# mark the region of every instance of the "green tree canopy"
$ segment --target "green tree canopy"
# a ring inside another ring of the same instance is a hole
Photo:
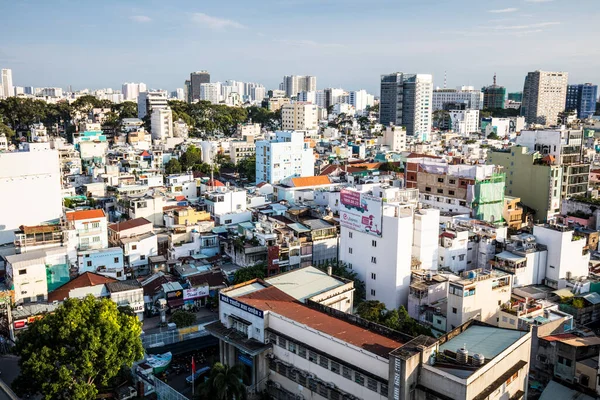
[[[237,162],[236,169],[240,175],[246,178],[250,182],[256,182],[256,153],[251,155]]]
[[[191,144],[181,156],[179,161],[181,164],[183,170],[186,171],[190,170],[195,164],[201,163],[202,155],[201,149],[198,148]]]
[[[200,398],[205,399],[228,400],[245,400],[247,397],[246,389],[243,380],[245,376],[243,366],[237,365],[230,367],[218,362],[212,366],[208,379],[200,385]]]
[[[174,158],[172,158],[166,163],[165,168],[165,173],[168,175],[174,174],[178,174],[182,172],[182,166],[178,159]]]
[[[5,124],[1,122],[0,123],[0,135],[4,135],[9,139],[15,136],[15,131]]]
[[[365,301],[358,306],[357,313],[361,318],[383,325],[391,329],[413,336],[424,335],[433,336],[431,329],[418,323],[418,322],[410,317],[404,306],[400,306],[400,309],[387,310],[384,303],[374,300]]]
[[[138,114],[137,103],[130,101],[126,101],[117,104],[113,104],[111,108],[113,112],[117,113],[120,121],[126,118],[137,118]]]
[[[244,267],[239,269],[235,271],[234,276],[234,284],[238,284],[255,279],[264,279],[267,274],[267,269],[266,264],[260,263],[254,266]]]
[[[99,386],[107,385],[110,379],[118,374],[123,364],[129,367],[137,360],[143,358],[143,349],[140,336],[141,332],[141,323],[137,318],[118,311],[117,305],[109,299],[99,299],[89,296],[84,299],[68,299],[53,313],[34,323],[20,335],[16,348],[16,353],[19,357],[20,374],[13,383],[13,387],[19,395],[40,394],[47,400],[54,399],[91,400],[96,398]]]
[[[171,322],[175,323],[178,328],[187,327],[196,324],[196,314],[187,311],[181,310],[177,310],[172,314],[171,318]]]

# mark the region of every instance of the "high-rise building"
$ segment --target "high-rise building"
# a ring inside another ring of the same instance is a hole
[[[491,86],[484,87],[482,90],[484,96],[483,103],[483,107],[487,109],[504,109],[506,100],[506,88],[502,86],[497,85],[496,79],[496,75],[494,75],[493,82]]]
[[[312,149],[307,142],[304,141],[304,132],[298,131],[277,131],[276,136],[274,140],[264,140],[256,142],[256,178],[257,182],[267,182],[275,185],[285,178],[314,176],[314,154]]]
[[[462,86],[454,89],[446,88],[438,88],[433,91],[432,100],[432,110],[435,111],[445,109],[445,105],[449,103],[464,103],[467,109],[480,110],[483,108],[483,93],[472,86]]]
[[[206,83],[210,83],[210,75],[208,71],[199,71],[190,73],[190,85],[191,101],[199,100],[200,98],[201,84]]]
[[[185,93],[183,88],[177,88],[176,90],[171,93],[171,97],[178,100],[183,101],[185,100]]]
[[[325,104],[324,108],[328,108],[332,106],[341,102],[341,98],[344,94],[344,90],[340,88],[328,88],[324,90]]]
[[[318,129],[318,117],[317,113],[318,109],[317,105],[311,103],[295,102],[296,103],[284,105],[282,108],[281,116],[282,120],[282,130],[313,130]]]
[[[516,102],[522,102],[523,94],[522,92],[509,92],[507,96],[507,100],[513,101]]]
[[[293,75],[289,76],[283,76],[283,82],[281,86],[283,90],[285,90],[287,97],[292,97],[296,96],[299,92],[306,91],[316,91],[316,77],[312,76],[300,76]]]
[[[12,69],[2,69],[0,75],[0,97],[5,98],[14,96],[14,93],[12,77]]]
[[[349,91],[349,104],[353,106],[357,113],[362,113],[367,107],[372,107],[374,104],[374,96],[367,93],[366,90],[363,89],[358,91]]]
[[[202,83],[200,86],[200,95],[198,100],[203,101],[208,101],[212,103],[212,104],[216,104],[220,102],[221,96],[221,92],[222,86],[218,81],[214,83]]]
[[[164,107],[160,108],[155,108],[151,115],[151,132],[153,140],[158,140],[163,141],[167,139],[173,137],[173,131],[172,110],[168,107]]]
[[[428,74],[406,74],[400,72],[381,76],[380,115],[380,120],[381,124],[386,125],[392,124],[406,127],[407,135],[419,137],[422,141],[427,141],[431,131],[432,115],[433,77]]]
[[[190,80],[186,80],[184,83],[184,94],[185,100],[189,103],[191,103],[191,82]]]
[[[141,92],[138,97],[138,118],[142,119],[148,114],[150,114],[154,108],[163,108],[168,106],[168,96],[166,91],[160,90],[159,91],[145,92]]]
[[[576,110],[578,118],[583,119],[590,118],[595,113],[598,93],[598,86],[590,83],[583,84],[568,85],[565,109],[568,110]]]
[[[122,85],[122,92],[124,101],[137,101],[138,96],[142,92],[147,92],[146,84],[142,83],[132,83],[127,82]]]
[[[521,109],[521,115],[525,117],[527,123],[549,126],[556,125],[558,121],[558,115],[565,110],[568,76],[568,72],[556,72],[540,71],[538,70],[534,72],[529,72],[525,79]]]

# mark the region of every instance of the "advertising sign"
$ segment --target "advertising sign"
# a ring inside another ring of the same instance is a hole
[[[224,295],[225,294],[220,294],[220,301],[226,303],[258,317],[260,318],[264,318],[263,311],[247,305],[241,302],[229,297]]]
[[[172,291],[167,293],[166,296],[168,300],[172,300],[179,299],[183,298],[183,291],[181,290],[175,290],[177,291]]]
[[[183,296],[184,300],[189,300],[208,296],[209,294],[209,287],[207,284],[206,286],[202,286],[193,288],[185,289],[183,292]]]
[[[382,199],[368,194],[343,189],[340,193],[340,224],[346,228],[381,237],[382,231]]]

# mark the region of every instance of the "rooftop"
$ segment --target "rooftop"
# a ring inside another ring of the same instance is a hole
[[[312,177],[303,177],[291,178],[291,181],[294,187],[298,188],[299,187],[306,187],[311,186],[326,185],[331,183],[331,182],[328,176],[314,176]]]
[[[341,286],[347,283],[340,280],[314,267],[310,266],[278,275],[265,279],[266,282],[276,287],[289,295],[302,302],[306,299]]]
[[[121,232],[126,230],[131,229],[148,224],[152,224],[153,223],[145,218],[134,218],[136,219],[131,219],[124,222],[121,222],[114,224],[109,225],[109,229],[110,229],[116,232]]]
[[[141,283],[134,279],[112,282],[106,284],[108,290],[112,293],[125,291],[137,289],[142,289]]]
[[[222,292],[228,296],[233,297],[245,304],[267,312],[271,312],[292,320],[318,331],[363,349],[384,358],[388,358],[390,352],[403,345],[403,343],[362,327],[325,313],[311,308],[301,303],[291,296],[274,286],[268,286],[258,281],[250,281],[250,283],[230,291]],[[243,290],[246,286],[250,286],[243,295]]]
[[[69,221],[75,221],[91,219],[96,218],[105,218],[105,212],[101,209],[93,209],[89,210],[82,210],[67,212],[66,215],[66,219]]]
[[[90,272],[86,272],[61,286],[55,290],[48,293],[48,302],[61,301],[69,297],[69,293],[70,291],[78,288],[91,287],[98,285],[102,285],[107,283],[116,282],[117,280],[112,278]]]

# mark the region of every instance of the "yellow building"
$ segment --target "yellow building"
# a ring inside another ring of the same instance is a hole
[[[176,225],[192,225],[202,221],[207,221],[211,219],[210,214],[205,211],[198,211],[191,207],[181,210],[174,210],[174,220]]]
[[[507,223],[509,229],[513,229],[517,230],[521,228],[523,224],[523,209],[517,204],[522,200],[517,197],[505,196],[504,199],[503,218]]]

